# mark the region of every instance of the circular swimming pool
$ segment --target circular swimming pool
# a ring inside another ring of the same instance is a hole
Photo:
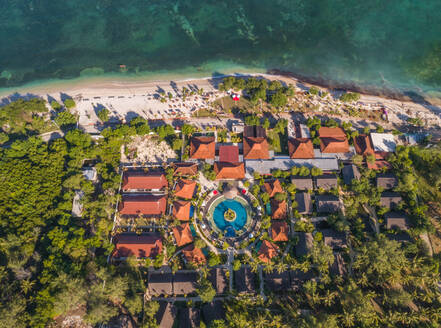
[[[234,199],[224,199],[218,204],[214,208],[213,215],[213,219],[214,223],[219,230],[225,232],[225,237],[236,237],[236,231],[242,230],[247,221],[248,214],[246,209],[242,203]],[[231,220],[226,219],[225,214],[229,209],[235,213],[235,219]]]

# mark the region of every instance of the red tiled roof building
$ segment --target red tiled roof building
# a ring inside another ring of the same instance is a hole
[[[179,176],[193,176],[198,174],[198,167],[196,163],[178,162],[180,163],[173,163],[172,166],[174,169],[174,175]]]
[[[273,241],[277,242],[281,242],[288,241],[288,231],[289,231],[287,222],[285,221],[279,220],[281,221],[273,221],[271,225],[271,234]]]
[[[358,136],[354,138],[354,147],[357,153],[357,154],[365,156],[366,155],[370,154],[374,154],[374,150],[369,136],[364,134]]]
[[[219,147],[219,161],[222,162],[227,162],[232,163],[239,162],[239,150],[238,146],[231,146],[223,145]]]
[[[296,158],[301,159],[314,158],[314,152],[313,145],[311,139],[307,138],[290,138],[288,142],[289,153],[291,158],[295,159]]]
[[[214,170],[216,174],[216,179],[219,180],[226,179],[230,179],[241,180],[245,178],[245,174],[244,163],[242,162],[233,163],[223,162],[215,162],[214,166]]]
[[[123,195],[122,201],[119,204],[119,213],[123,215],[133,215],[156,216],[160,216],[164,214],[166,210],[166,197],[161,195],[162,196],[150,195]]]
[[[189,223],[185,223],[180,225],[173,228],[173,234],[175,238],[177,246],[180,247],[190,243],[193,242],[193,238]]]
[[[275,194],[279,193],[283,193],[283,189],[279,179],[275,179],[277,180],[272,180],[264,183],[264,188],[266,192],[269,196],[271,198],[275,196]]]
[[[177,183],[175,189],[174,195],[181,198],[186,199],[191,199],[194,195],[197,186],[196,181],[184,179],[180,179]]]
[[[268,143],[265,137],[243,137],[243,153],[244,159],[269,159],[269,150]]]
[[[191,203],[190,201],[182,200],[178,200],[173,203],[173,216],[177,219],[181,221],[189,221],[190,219]]]
[[[331,128],[329,127],[321,127],[319,130],[320,144],[320,148],[322,153],[344,153],[349,152],[349,144],[345,133],[343,129],[338,127]]]
[[[269,263],[273,257],[277,256],[278,250],[280,248],[271,242],[264,240],[262,243],[258,252],[258,257],[262,262]]]
[[[193,244],[186,247],[182,250],[182,252],[184,256],[187,261],[198,265],[206,263],[206,258],[201,249],[196,247]]]
[[[274,199],[271,199],[271,205],[272,219],[276,220],[285,219],[287,216],[287,202],[284,200],[280,202]]]
[[[168,182],[163,172],[150,171],[148,172],[138,170],[136,171],[125,171],[123,174],[122,189],[123,191],[134,190],[160,190],[165,188],[168,186]]]
[[[190,143],[190,158],[195,159],[215,159],[215,137],[200,136],[202,137],[192,137]]]
[[[121,234],[114,237],[115,244],[115,248],[112,254],[112,258],[126,258],[131,256],[135,256],[137,258],[151,258],[155,257],[162,252],[163,247],[161,237],[159,234],[143,234],[139,235],[133,234]]]

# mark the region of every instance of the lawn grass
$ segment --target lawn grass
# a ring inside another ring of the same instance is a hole
[[[250,101],[243,97],[241,97],[239,101],[235,101],[229,96],[225,96],[214,101],[213,104],[216,107],[222,109],[225,113],[230,113],[234,111],[244,111],[249,112],[254,110],[254,106],[252,105]]]
[[[275,154],[282,155],[287,155],[289,154],[288,147],[288,139],[287,130],[285,129],[284,133],[279,133],[272,129],[273,130],[268,130],[268,136],[270,145],[270,149],[274,151]]]

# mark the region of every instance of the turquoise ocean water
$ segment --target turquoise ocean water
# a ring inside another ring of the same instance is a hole
[[[305,76],[375,85],[441,91],[441,0],[416,1],[412,0],[263,0],[247,1],[193,0],[189,1],[147,0],[0,0],[0,88],[10,88],[33,82],[105,75],[110,73],[112,77],[154,76],[159,72],[172,75],[176,71],[191,77],[238,71],[263,71],[274,69],[293,72]]]

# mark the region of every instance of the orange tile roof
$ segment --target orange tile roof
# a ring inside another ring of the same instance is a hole
[[[122,258],[132,256],[139,258],[155,257],[162,252],[163,245],[160,234],[143,234],[139,235],[133,234],[121,234],[114,237],[115,244],[115,248],[112,254],[112,258]]]
[[[193,245],[189,245],[182,250],[184,256],[188,262],[191,262],[197,264],[205,264],[206,262],[206,258],[201,249],[196,247],[192,244]]]
[[[168,183],[164,173],[160,172],[152,171],[147,172],[143,171],[127,171],[123,173],[122,190],[140,190],[149,189],[147,190],[156,189],[162,189],[167,187]]]
[[[119,210],[120,214],[125,215],[141,215],[160,216],[165,213],[166,209],[166,196],[144,195],[123,195],[122,200],[119,204]]]
[[[258,252],[258,258],[262,261],[266,263],[270,262],[272,258],[276,256],[279,248],[274,244],[273,243],[266,240],[265,239],[262,243]]]
[[[219,147],[219,161],[222,162],[228,162],[232,163],[240,161],[239,160],[239,147],[237,146],[223,145]]]
[[[390,163],[386,161],[382,160],[378,160],[373,163],[374,164],[368,163],[367,162],[367,166],[369,169],[378,170],[382,169],[384,167],[388,168],[388,169],[392,167]]]
[[[288,241],[288,225],[286,221],[273,221],[271,225],[271,234],[273,241],[279,242],[284,241]]]
[[[173,203],[173,216],[182,221],[188,221],[190,220],[190,216],[191,202],[189,201],[182,200],[178,200]]]
[[[243,151],[244,159],[269,159],[269,149],[267,140],[263,137],[244,137],[243,140]]]
[[[290,138],[288,142],[288,146],[289,150],[290,158],[314,158],[314,152],[313,145],[311,139],[307,138]]]
[[[215,138],[213,137],[205,137],[201,136],[203,137],[192,137],[190,143],[190,158],[197,159],[214,159],[215,157]]]
[[[180,247],[190,243],[193,242],[193,238],[189,223],[185,223],[180,225],[173,228],[173,234],[175,238],[177,246]]]
[[[264,183],[264,188],[270,197],[271,199],[277,193],[283,193],[283,189],[279,179],[275,179],[277,180],[272,180]]]
[[[319,137],[324,138],[328,137],[335,138],[343,137],[346,138],[346,135],[343,129],[339,127],[321,127],[318,132]]]
[[[285,200],[281,202],[278,201],[274,199],[271,199],[271,203],[272,219],[277,220],[281,219],[285,219],[287,216],[287,203]]]
[[[214,170],[216,174],[216,178],[217,180],[224,179],[234,179],[239,180],[244,179],[245,175],[244,163],[242,162],[233,163],[223,162],[215,162],[214,166]]]
[[[190,176],[197,175],[198,173],[198,167],[196,163],[191,163],[181,162],[179,163],[173,163],[172,165],[174,168],[174,175]]]
[[[190,199],[194,196],[195,192],[197,186],[196,181],[184,179],[179,179],[175,187],[175,189],[174,196],[186,199]]]
[[[354,147],[357,153],[358,154],[363,155],[374,154],[372,143],[369,136],[363,134],[356,137],[355,136],[354,143]]]
[[[320,148],[322,153],[344,153],[349,152],[349,146],[348,141],[346,137],[340,137],[336,138],[332,137],[326,137],[322,138],[321,136],[320,141]]]

